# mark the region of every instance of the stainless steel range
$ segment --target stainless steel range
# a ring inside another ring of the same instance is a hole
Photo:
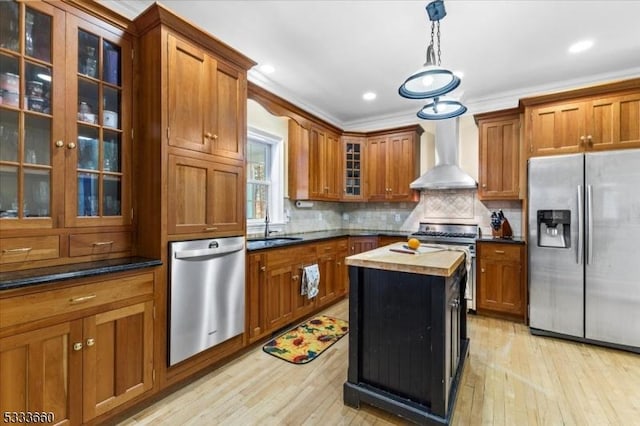
[[[433,244],[453,247],[460,246],[468,249],[471,259],[471,266],[468,275],[465,297],[467,301],[467,308],[475,312],[476,306],[475,251],[475,244],[479,234],[477,224],[449,224],[421,222],[418,231],[410,235],[424,244]]]

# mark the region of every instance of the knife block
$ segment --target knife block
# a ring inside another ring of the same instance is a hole
[[[492,227],[492,237],[495,238],[512,238],[513,234],[512,229],[507,219],[505,218],[501,223],[500,227],[497,229],[493,229]]]

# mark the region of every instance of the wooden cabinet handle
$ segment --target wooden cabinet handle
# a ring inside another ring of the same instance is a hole
[[[83,346],[84,345],[80,342],[78,342],[73,344],[73,349],[74,351],[78,351],[82,350]]]
[[[495,253],[498,254],[503,254],[506,252],[503,250],[495,250]]]
[[[96,293],[91,295],[83,296],[69,299],[69,301],[71,304],[75,304],[82,303],[86,302],[97,297]]]
[[[94,241],[93,246],[100,246],[111,245],[115,242],[113,241],[105,241],[101,242],[95,242]]]
[[[216,227],[206,227],[205,226],[204,231],[213,231],[219,229]]]
[[[64,142],[62,140],[58,140],[55,142],[55,146],[59,148],[64,146]]]
[[[71,142],[66,146],[70,149],[74,149],[76,148],[76,144],[73,142]]]
[[[33,249],[30,247],[26,247],[22,248],[6,249],[2,250],[3,253],[11,254],[9,253],[22,253],[31,251]]]
[[[86,346],[90,347],[94,345],[95,343],[95,339],[91,338],[88,338],[86,341]]]

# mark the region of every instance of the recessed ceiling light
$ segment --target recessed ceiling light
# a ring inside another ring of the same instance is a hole
[[[266,64],[260,66],[260,71],[265,74],[270,74],[274,72],[275,70],[275,69],[272,65]]]
[[[373,92],[367,92],[362,95],[362,98],[367,101],[371,101],[375,99],[378,96]]]
[[[594,42],[591,40],[583,40],[572,44],[569,48],[569,52],[572,53],[579,53],[585,51],[589,49],[593,46]]]

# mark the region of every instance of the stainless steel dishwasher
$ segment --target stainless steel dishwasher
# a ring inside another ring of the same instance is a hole
[[[244,331],[245,277],[245,237],[232,237],[226,238],[174,242],[170,243],[170,307],[169,366],[173,365],[239,334]]]

